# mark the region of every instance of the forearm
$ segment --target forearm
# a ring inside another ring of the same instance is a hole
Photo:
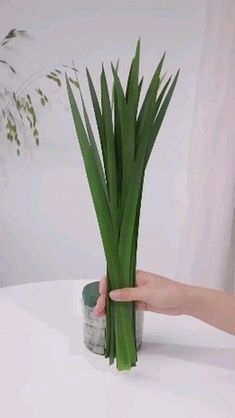
[[[231,334],[235,335],[235,295],[225,293],[221,291],[192,286],[187,286],[187,294],[185,308],[185,313],[189,315],[199,319],[215,327]]]

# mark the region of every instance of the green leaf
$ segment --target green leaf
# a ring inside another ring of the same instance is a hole
[[[165,84],[157,98],[155,106],[155,110],[154,111],[155,117],[159,110],[161,104],[166,92],[169,85],[171,81],[172,77],[171,75]]]
[[[178,79],[179,73],[179,69],[171,85],[163,102],[160,108],[154,121],[154,123],[150,137],[149,142],[146,158],[146,164],[150,156],[156,138],[158,134],[164,118],[170,102]]]
[[[122,154],[122,169],[123,173],[122,180],[122,200],[124,200],[126,195],[133,166],[135,153],[135,135],[134,137],[135,130],[135,126],[133,116],[133,112],[129,112],[124,92],[118,75],[113,65],[111,65],[114,79],[114,84],[115,92],[117,100],[117,104],[120,120],[121,135],[120,135]]]
[[[114,88],[114,131],[115,151],[116,161],[117,183],[117,190],[118,208],[118,212],[119,224],[120,226],[121,210],[122,188],[123,180],[123,171],[122,150],[122,142],[121,125],[119,109],[118,110],[117,96]]]
[[[154,111],[155,107],[155,102],[157,94],[160,84],[160,76],[164,61],[165,57],[165,53],[157,66],[147,91],[142,105],[138,116],[137,125],[136,148],[136,154],[142,141],[142,148],[144,148],[145,153],[147,149],[147,143],[149,139],[145,133],[149,131],[149,127],[153,124],[153,122],[155,115]],[[146,140],[142,140],[143,137]]]
[[[112,91],[112,110],[114,106],[115,94],[115,87],[113,82]],[[115,69],[118,74],[119,64],[119,60],[118,58],[115,68]]]
[[[36,92],[41,96],[43,96],[43,93],[41,89],[36,89]]]
[[[16,73],[16,71],[7,61],[0,59],[0,63],[7,65],[10,70],[14,73]]]
[[[79,83],[78,81],[74,80],[70,77],[69,76],[69,81],[77,88],[79,89],[80,88]]]
[[[21,109],[22,105],[21,107],[21,103],[20,100],[17,100],[16,103],[17,108],[20,109]]]
[[[144,80],[144,77],[142,77],[138,86],[138,103],[140,98],[143,82]]]
[[[106,197],[106,198],[108,202],[108,196],[106,180],[99,154],[97,147],[92,130],[90,122],[87,111],[85,105],[81,89],[79,86],[79,91],[83,109],[83,113],[86,125],[87,132],[89,140],[89,144],[90,144],[95,162],[100,176],[100,179],[102,183]]]
[[[5,37],[4,39],[10,39],[16,36],[16,29],[14,28],[12,28]]]
[[[115,148],[113,128],[112,119],[112,113],[107,82],[105,71],[102,65],[101,80],[101,93],[102,115],[105,136],[106,152],[106,169],[108,189],[110,200],[110,207],[113,225],[114,228],[117,232],[118,224],[117,199],[117,188],[116,167]]]
[[[87,68],[86,70],[87,76],[90,93],[91,97],[97,125],[101,147],[103,161],[105,173],[107,174],[106,152],[105,133],[104,127],[103,124],[103,120],[101,111],[99,103],[95,89],[92,80],[91,76]]]
[[[13,68],[10,64],[9,66],[10,70],[14,73],[16,74],[16,70],[14,68],[14,66]]]
[[[112,226],[108,202],[106,196],[101,179],[100,178],[99,171],[95,163],[93,154],[85,128],[79,111],[67,76],[66,77],[66,81],[70,104],[75,126],[80,147],[82,153],[86,171],[87,177],[89,183],[90,189],[95,207],[101,230],[102,239],[105,248],[109,253],[109,240],[112,230]],[[106,221],[104,219],[105,215]]]
[[[136,116],[138,106],[139,94],[138,88],[139,78],[139,72],[140,50],[140,40],[139,38],[136,49],[135,56],[132,62],[129,74],[127,86],[126,97],[127,102],[130,109],[133,113],[133,118],[137,117]]]
[[[59,87],[61,87],[61,83],[60,79],[49,74],[48,73],[47,78],[48,78],[52,80],[57,83]]]
[[[33,123],[29,116],[27,114],[27,119],[29,123],[31,130],[33,126]]]

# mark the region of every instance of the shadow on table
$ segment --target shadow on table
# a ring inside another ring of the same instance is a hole
[[[153,356],[155,357],[160,355],[170,357],[176,359],[202,364],[214,366],[230,370],[235,370],[235,349],[220,348],[200,346],[181,345],[175,344],[163,343],[145,342],[142,347],[141,352],[146,356]]]

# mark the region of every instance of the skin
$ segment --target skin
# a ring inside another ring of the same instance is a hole
[[[216,290],[188,285],[148,272],[138,270],[136,273],[136,287],[116,290],[109,293],[110,298],[116,302],[131,301],[135,301],[137,309],[168,315],[185,315],[192,316],[221,330],[231,334],[235,335],[235,295]],[[105,310],[107,294],[107,281],[105,276],[100,280],[100,293],[95,310],[96,317],[101,317],[105,315]]]

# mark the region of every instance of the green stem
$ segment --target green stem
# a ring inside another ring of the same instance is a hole
[[[136,358],[135,341],[133,329],[133,302],[117,302],[114,304],[115,314],[115,337],[116,347],[117,369],[120,370],[128,370],[136,364]]]

